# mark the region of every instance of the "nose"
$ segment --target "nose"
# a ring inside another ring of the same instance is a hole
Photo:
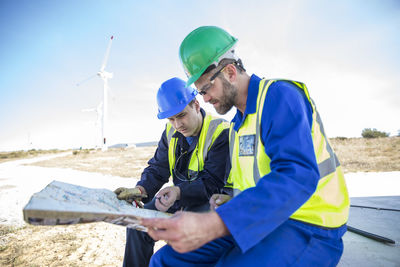
[[[181,128],[183,124],[181,120],[177,119],[175,121],[175,126],[174,124],[175,128],[176,129],[180,129]]]
[[[206,103],[210,101],[211,99],[211,98],[208,93],[207,93],[203,95],[203,99],[205,103],[206,101]]]

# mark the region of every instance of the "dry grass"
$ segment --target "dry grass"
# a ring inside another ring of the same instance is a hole
[[[4,152],[0,152],[0,163],[12,160],[18,159],[22,159],[36,157],[40,155],[42,155],[58,153],[68,151],[66,150],[60,150],[56,149],[48,150],[42,150],[30,149],[32,150],[25,151],[19,150],[21,151]]]
[[[400,137],[385,137],[383,138],[368,139],[362,138],[335,138],[331,139],[332,146],[335,150],[345,172],[356,172],[360,171],[365,172],[377,172],[400,171]]]
[[[57,158],[35,163],[34,165],[46,167],[51,167],[68,168],[92,172],[97,172],[124,177],[139,177],[143,169],[147,166],[147,162],[154,153],[156,147],[143,147],[124,149],[111,149],[106,152],[95,150],[88,151],[86,150],[61,158]],[[366,139],[364,138],[334,138],[330,139],[333,147],[345,172],[377,172],[396,171],[400,170],[400,137],[387,137],[385,138]]]

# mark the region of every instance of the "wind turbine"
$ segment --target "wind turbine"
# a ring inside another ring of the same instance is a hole
[[[101,130],[102,134],[102,151],[106,151],[108,149],[107,145],[107,141],[106,136],[107,138],[108,114],[108,90],[109,88],[108,83],[108,79],[110,79],[113,77],[113,73],[112,73],[105,71],[105,69],[108,59],[113,39],[113,36],[111,36],[104,58],[103,63],[101,67],[99,72],[97,72],[97,75],[102,79],[104,84],[103,89],[103,103],[102,124]]]
[[[110,89],[108,86],[108,79],[110,79],[114,76],[111,72],[107,72],[105,69],[107,65],[108,57],[110,55],[110,51],[112,43],[114,36],[111,36],[106,52],[104,56],[103,63],[100,69],[96,75],[100,77],[103,81],[103,101],[98,105],[96,109],[87,109],[81,111],[96,111],[98,120],[100,118],[101,142],[101,150],[104,151],[108,150],[107,143],[107,133],[108,119],[107,115],[108,109],[108,90]],[[92,76],[88,78],[77,84],[78,86],[94,77]],[[101,106],[104,109],[101,112]]]
[[[101,101],[98,106],[95,108],[89,108],[83,109],[80,111],[85,112],[95,112],[96,114],[96,120],[94,124],[95,128],[95,139],[94,137],[95,143],[95,148],[97,149],[99,146],[102,130],[101,125],[102,127],[103,113],[103,104]]]
[[[105,71],[112,43],[114,37],[111,35],[108,45],[103,61],[102,65],[99,71],[95,74],[76,84],[77,87],[91,79],[97,75],[102,79],[104,84],[103,89],[103,100],[96,109],[87,109],[81,111],[96,111],[98,118],[100,118],[101,130],[101,146],[103,151],[106,151],[108,149],[107,144],[107,138],[108,114],[108,94],[109,88],[108,83],[108,79],[111,79],[113,77],[113,73]],[[102,107],[102,112],[100,107]]]

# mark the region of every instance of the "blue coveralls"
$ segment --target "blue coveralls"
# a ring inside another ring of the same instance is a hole
[[[262,113],[261,130],[261,137],[266,153],[271,159],[271,172],[260,179],[256,186],[243,191],[237,196],[216,210],[231,234],[225,237],[217,239],[194,251],[182,254],[174,251],[168,244],[153,255],[150,266],[336,266],[343,251],[342,237],[346,230],[346,225],[333,229],[329,229],[289,219],[290,215],[306,202],[315,190],[319,179],[319,173],[311,135],[312,109],[304,93],[293,84],[284,81],[280,81],[272,84],[269,88]],[[256,112],[256,101],[261,79],[253,74],[250,79],[245,114],[238,111],[233,120],[236,132],[241,126],[247,115]]]
[[[181,192],[181,196],[167,212],[173,213],[181,209],[191,211],[204,211],[209,210],[209,199],[214,193],[219,193],[224,184],[226,165],[229,160],[228,129],[225,129],[214,142],[207,154],[207,157],[204,163],[204,169],[199,174],[197,179],[191,182],[182,181],[173,176],[174,185],[180,187]],[[148,198],[144,199],[145,208],[156,210],[154,202],[154,196],[160,190],[163,185],[169,181],[170,173],[168,157],[168,142],[165,129],[156,149],[155,156],[148,161],[149,166],[145,168],[141,176],[141,180],[136,184],[143,186],[148,194]],[[123,266],[147,266],[153,253],[154,241],[147,233],[127,228],[127,234]],[[192,153],[198,141],[198,137],[193,137],[185,138],[181,133],[177,132],[172,136],[177,138],[176,159],[182,154],[184,154],[176,163],[176,170],[187,178],[188,163]],[[205,111],[201,109],[202,116],[205,117]],[[183,153],[188,150],[188,153]]]

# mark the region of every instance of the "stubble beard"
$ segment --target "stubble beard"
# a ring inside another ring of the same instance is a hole
[[[222,84],[223,88],[223,99],[218,100],[220,101],[219,106],[215,108],[218,114],[223,115],[225,114],[234,106],[237,95],[237,88],[226,80],[225,77],[221,77]]]

